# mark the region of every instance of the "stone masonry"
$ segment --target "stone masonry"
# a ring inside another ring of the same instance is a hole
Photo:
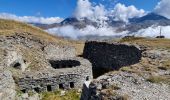
[[[62,64],[61,63],[60,68],[56,68],[50,67],[52,68],[47,70],[47,69],[37,73],[31,75],[28,73],[23,77],[19,78],[19,79],[17,82],[17,83],[22,91],[25,92],[32,90],[33,90],[36,92],[48,91],[52,91],[58,89],[65,89],[80,88],[82,87],[84,82],[88,79],[92,79],[92,68],[91,63],[87,60],[81,58],[75,57],[77,58],[70,58],[62,59],[55,60],[59,62],[70,60],[70,59],[76,61],[80,62],[80,65],[76,66],[69,67],[71,66],[71,62],[70,65],[66,66],[64,65],[63,64],[64,68],[62,68]]]
[[[92,64],[94,68],[98,68],[113,69],[118,69],[123,66],[126,66],[137,63],[140,61],[142,55],[140,49],[132,45],[128,45],[124,44],[115,43],[97,42],[86,42],[85,45],[83,55],[83,57],[89,60]]]

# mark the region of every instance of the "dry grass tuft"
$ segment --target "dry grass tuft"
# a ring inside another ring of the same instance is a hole
[[[151,76],[146,80],[152,83],[160,83],[169,84],[170,86],[170,78],[166,76]]]

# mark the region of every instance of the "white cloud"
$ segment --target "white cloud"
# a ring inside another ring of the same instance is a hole
[[[74,39],[76,39],[81,36],[93,35],[100,36],[121,36],[119,35],[124,36],[127,34],[125,33],[129,33],[127,31],[121,32],[120,33],[116,32],[116,29],[109,27],[104,27],[96,28],[93,26],[88,25],[88,26],[82,29],[76,29],[72,26],[64,26],[56,28],[54,28],[46,30],[48,32],[52,34],[66,37],[70,37]]]
[[[77,1],[77,5],[74,15],[76,15],[74,16],[78,18],[89,17],[93,16],[93,14],[91,2],[90,2],[87,0],[79,0]]]
[[[54,28],[46,30],[48,32],[55,35],[67,37],[71,37],[72,39],[76,39],[81,36],[93,35],[100,36],[119,36],[123,37],[128,35],[129,31],[118,32],[117,33],[115,28],[107,27],[96,28],[92,26],[87,26],[86,28],[82,29],[76,29],[72,26],[65,26],[58,28]],[[155,37],[160,35],[160,28],[162,28],[162,36],[163,34],[166,38],[170,38],[170,26],[152,26],[145,29],[142,29],[136,32],[130,34],[132,35],[132,34],[139,37],[148,37],[155,38]]]
[[[19,21],[30,23],[36,23],[47,24],[58,23],[62,21],[64,19],[57,17],[52,17],[46,18],[42,17],[28,16],[18,16],[13,14],[5,13],[0,13],[0,18],[5,19],[10,19],[14,20]]]
[[[159,2],[158,3],[154,10],[155,12],[166,17],[170,19],[170,0],[162,0]]]
[[[117,3],[112,11],[112,12],[111,16],[112,14],[115,18],[115,20],[119,20],[123,21],[128,22],[128,19],[131,18],[136,17],[140,17],[144,15],[145,15],[145,11],[142,9],[139,10],[134,6],[133,5],[129,6],[126,7],[124,4],[118,3],[118,5]]]
[[[95,20],[95,21],[99,19],[100,20],[105,20],[107,18],[106,15],[106,11],[103,5],[101,4],[94,6],[92,4],[89,0],[78,0],[76,10],[75,8],[74,16],[79,19],[87,17],[86,18],[93,20]]]
[[[76,9],[74,13],[74,15],[75,17],[80,19],[85,17],[90,19],[93,20],[107,20],[107,17],[110,15],[116,18],[115,19],[115,20],[119,20],[123,21],[128,22],[128,19],[131,18],[136,17],[140,17],[144,15],[145,15],[145,11],[142,9],[138,9],[134,6],[133,5],[129,6],[126,7],[125,5],[120,3],[116,4],[112,11],[105,9],[105,8],[102,4],[96,5],[92,5],[92,3],[88,0],[78,0]],[[115,1],[117,0],[113,0]]]
[[[134,34],[136,35],[134,36],[148,37],[153,37],[153,38],[160,35],[160,27],[162,30],[162,36],[163,34],[166,38],[170,38],[170,33],[169,35],[170,31],[170,26],[152,26],[145,29],[142,29],[137,32],[133,33]]]

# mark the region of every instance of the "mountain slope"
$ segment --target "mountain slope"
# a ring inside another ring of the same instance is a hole
[[[133,18],[129,19],[129,22],[134,23],[139,23],[150,20],[156,21],[159,20],[169,20],[165,17],[154,13],[150,13],[142,17],[137,18]]]
[[[28,24],[16,21],[10,20],[0,19],[0,36],[11,36],[15,34],[16,33],[28,33],[33,36],[37,38],[39,40],[49,43],[49,42],[54,43],[60,45],[66,45],[75,47],[78,55],[82,53],[83,49],[84,43],[80,41],[74,41],[68,40],[55,36],[51,35],[39,28]],[[26,36],[24,37],[28,37],[30,36]]]
[[[129,19],[129,24],[123,29],[121,30],[127,30],[131,32],[136,32],[141,29],[145,29],[154,25],[155,26],[166,26],[170,25],[170,20],[163,16],[153,13],[150,13],[142,17]]]

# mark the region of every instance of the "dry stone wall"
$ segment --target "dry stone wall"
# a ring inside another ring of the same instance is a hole
[[[60,68],[56,69],[51,66],[52,67],[48,69],[44,69],[46,70],[35,73],[28,73],[24,76],[23,76],[16,81],[16,82],[19,86],[21,91],[22,90],[24,92],[32,91],[32,90],[36,92],[49,91],[53,91],[57,89],[67,89],[76,88],[80,88],[82,87],[84,82],[85,82],[87,78],[91,79],[93,78],[92,73],[92,68],[91,64],[88,60],[81,58],[78,57],[74,58],[66,58],[61,60],[61,59],[55,60],[57,61],[61,61],[72,60],[80,62],[80,65],[76,66],[72,66],[72,68],[66,68],[65,65],[62,69],[62,64]]]
[[[140,61],[142,54],[141,56],[141,51],[136,47],[131,45],[119,44],[110,43],[102,42],[86,42],[85,45],[84,50],[83,57],[87,59],[92,63],[93,67],[97,68],[114,69],[119,69],[120,67],[129,65],[137,63]]]

